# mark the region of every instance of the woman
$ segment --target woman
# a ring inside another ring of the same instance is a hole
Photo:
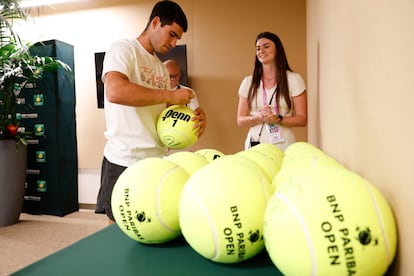
[[[269,32],[263,32],[258,35],[256,39],[256,55],[253,75],[245,77],[240,86],[239,91],[239,98],[237,118],[237,123],[239,127],[250,127],[245,143],[245,150],[259,143],[269,143],[277,145],[280,149],[284,150],[291,144],[295,142],[295,137],[292,127],[299,127],[306,126],[307,122],[307,101],[305,85],[303,79],[299,74],[292,71],[288,63],[283,46],[278,36]]]

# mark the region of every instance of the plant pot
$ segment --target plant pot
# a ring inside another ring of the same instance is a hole
[[[27,147],[20,143],[16,150],[16,141],[11,139],[9,140],[0,140],[0,153],[1,151],[0,160],[0,227],[14,224],[19,221],[19,217],[23,207],[25,188],[27,160]]]

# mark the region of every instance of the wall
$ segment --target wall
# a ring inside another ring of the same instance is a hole
[[[309,112],[309,141],[317,145],[340,162],[366,178],[378,187],[390,203],[397,219],[399,240],[398,250],[395,266],[390,272],[394,275],[414,275],[414,265],[411,260],[414,243],[411,232],[414,226],[412,218],[414,213],[412,179],[411,174],[414,162],[414,148],[412,144],[414,137],[414,129],[411,125],[411,119],[414,115],[412,105],[414,98],[412,91],[412,82],[414,74],[414,54],[412,49],[414,44],[414,2],[409,0],[394,1],[382,0],[307,0],[307,20]]]
[[[202,147],[214,147],[228,154],[242,150],[247,129],[241,129],[236,126],[236,116],[238,100],[237,94],[240,83],[244,76],[252,73],[255,56],[255,36],[262,31],[272,31],[279,35],[284,44],[290,64],[294,70],[300,73],[306,79],[306,32],[305,1],[264,1],[257,5],[249,1],[229,1],[213,0],[211,1],[194,1],[194,13],[192,34],[193,42],[192,47],[193,55],[190,62],[190,69],[192,73],[190,80],[192,85],[198,93],[208,115],[208,129],[205,136],[197,146]],[[306,128],[297,129],[298,139],[306,141]]]
[[[263,0],[259,6],[249,1],[231,0],[227,1],[215,0],[204,1],[200,0],[177,1],[186,12],[189,23],[189,29],[178,44],[187,44],[189,83],[196,91],[202,106],[208,114],[208,128],[194,148],[215,148],[227,154],[231,154],[242,150],[247,129],[237,128],[236,117],[238,98],[237,91],[243,77],[251,73],[255,56],[255,37],[261,31],[271,31],[277,33],[283,41],[291,67],[302,75],[306,82],[306,29],[305,0],[286,1],[280,0]],[[89,0],[62,5],[55,5],[55,9],[44,7],[32,10],[33,21],[21,25],[21,33],[25,40],[35,41],[51,39],[57,39],[73,44],[75,51],[75,70],[77,105],[77,123],[79,166],[79,198],[81,203],[94,203],[99,185],[99,171],[105,140],[103,134],[105,128],[103,110],[97,109],[96,98],[94,56],[95,52],[105,51],[111,42],[119,38],[138,36],[145,26],[152,7],[156,1],[127,1]],[[308,135],[305,127],[296,129],[298,140],[306,140]]]

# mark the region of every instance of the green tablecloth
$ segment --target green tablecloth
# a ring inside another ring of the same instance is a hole
[[[56,275],[60,276],[67,275],[75,276],[86,275],[114,275],[118,276],[135,275],[198,275],[278,275],[282,275],[273,264],[265,250],[258,255],[244,262],[236,264],[222,264],[213,262],[203,257],[193,250],[182,238],[160,245],[147,245],[136,242],[128,237],[114,224],[76,243],[14,273],[13,275],[28,275],[32,276],[39,275]]]

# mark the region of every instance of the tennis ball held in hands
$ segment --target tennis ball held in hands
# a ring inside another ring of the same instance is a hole
[[[157,120],[157,132],[159,137],[163,144],[173,149],[181,149],[189,147],[193,145],[198,139],[196,132],[198,130],[193,128],[197,121],[191,120],[194,116],[194,111],[190,108],[186,106],[180,105],[173,105],[163,110],[159,116]]]

